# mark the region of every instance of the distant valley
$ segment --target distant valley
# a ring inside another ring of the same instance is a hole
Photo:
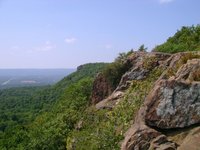
[[[2,89],[14,87],[34,86],[39,86],[50,85],[54,84],[60,80],[64,77],[71,73],[75,71],[75,69],[0,69],[0,89]]]

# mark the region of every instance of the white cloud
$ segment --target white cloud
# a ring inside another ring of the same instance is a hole
[[[23,48],[19,46],[15,45],[13,46],[11,46],[10,49],[10,54],[15,55],[15,54],[19,54],[23,52]]]
[[[50,41],[46,41],[44,44],[38,47],[34,48],[33,52],[34,51],[38,51],[43,52],[52,50],[56,48],[56,45],[51,43]]]
[[[159,1],[161,4],[173,2],[175,0],[159,0]]]
[[[46,45],[50,45],[52,43],[50,41],[46,41],[45,43]]]
[[[14,46],[13,47],[12,45],[11,50],[20,50],[20,47],[16,45]]]
[[[68,38],[67,37],[64,41],[68,44],[72,44],[76,42],[78,40],[76,38],[72,37]]]
[[[105,47],[106,49],[110,49],[113,48],[112,44],[106,44]]]

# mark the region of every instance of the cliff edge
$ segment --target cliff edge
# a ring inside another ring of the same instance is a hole
[[[144,98],[140,100],[140,103],[134,113],[133,122],[129,129],[124,135],[124,139],[121,145],[121,149],[126,150],[154,150],[152,149],[161,150],[176,150],[174,149],[184,150],[189,149],[194,150],[198,150],[200,146],[200,67],[200,52],[184,52],[173,54],[169,54],[154,52],[134,52],[125,60],[132,63],[127,71],[121,77],[121,79],[118,85],[113,91],[109,89],[105,82],[101,82],[99,77],[97,77],[95,83],[99,84],[95,90],[96,93],[107,93],[107,97],[104,95],[101,99],[95,100],[99,103],[94,103],[97,110],[106,109],[112,110],[127,97],[133,100],[137,97],[136,93],[131,93],[131,88],[138,82],[154,77],[150,90],[142,89],[146,91],[144,92],[141,88],[141,92],[145,93]],[[104,87],[100,85],[104,83]],[[106,82],[106,79],[102,80]]]

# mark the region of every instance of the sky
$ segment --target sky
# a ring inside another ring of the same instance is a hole
[[[175,32],[183,26],[188,26],[200,24],[200,0],[0,0],[0,68],[75,68],[81,64],[93,62],[111,62],[117,57],[120,52],[126,52],[132,49],[137,50],[140,45],[145,44],[149,51],[156,46],[166,41],[168,37],[173,36]]]

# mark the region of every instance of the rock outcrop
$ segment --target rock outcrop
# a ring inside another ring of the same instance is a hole
[[[172,55],[163,53],[151,52],[134,52],[126,58],[123,62],[126,68],[126,73],[122,75],[119,85],[115,89],[111,86],[104,74],[100,73],[96,78],[94,82],[92,97],[92,102],[96,107],[98,109],[107,109],[112,110],[123,98],[127,93],[127,89],[129,94],[127,99],[131,98],[133,100],[138,93],[130,94],[137,86],[134,87],[134,84],[144,83],[144,80],[148,84],[143,84],[139,89],[143,90],[143,87],[150,83],[154,82],[155,83],[148,87],[148,90],[142,93],[142,98],[146,101],[141,100],[141,103],[137,104],[137,108],[133,110],[140,110],[134,114],[134,123],[126,133],[125,138],[122,143],[121,148],[123,150],[184,150],[188,149],[195,150],[200,147],[200,128],[199,130],[200,122],[200,52],[186,52],[174,54]],[[181,130],[181,142],[176,140],[176,131],[177,129]],[[158,75],[153,79],[152,75],[155,71],[159,71]],[[173,133],[171,137],[165,133]],[[188,128],[187,133],[184,129]],[[195,128],[191,128],[191,126],[195,126]]]
[[[186,131],[190,134],[184,134],[183,142],[178,144],[176,141],[170,140],[165,134],[168,132],[173,132],[178,128],[184,129],[192,125],[198,125],[200,122],[200,54],[196,53],[179,53],[173,55],[164,62],[160,63],[160,66],[165,67],[166,70],[156,82],[155,81],[154,87],[147,96],[144,104],[139,111],[134,123],[134,124],[127,132],[121,148],[123,150],[151,150],[155,149],[158,150],[173,150],[177,149],[180,150],[198,150],[200,147],[200,133],[199,127],[192,130]]]
[[[162,62],[171,56],[171,55],[163,53],[155,52],[148,53],[144,52],[136,52],[128,58],[130,62],[131,60],[132,64],[130,71],[126,72],[122,77],[120,82],[117,88],[116,89],[117,91],[122,90],[126,90],[129,86],[131,82],[131,81],[136,80],[140,80],[145,79],[148,75],[154,68],[159,66]]]
[[[155,150],[153,149],[162,150],[174,150],[177,148],[177,144],[172,142],[167,139],[167,137],[160,132],[146,125],[145,122],[144,118],[145,114],[145,109],[143,106],[139,111],[137,116],[136,117],[134,125],[126,132],[124,141],[123,141],[121,149],[124,150]]]
[[[117,92],[114,92],[107,98],[102,101],[100,101],[100,102],[96,104],[96,108],[99,109],[111,109],[119,102],[121,97],[123,97],[124,93],[120,91],[115,91]]]
[[[96,78],[94,82],[93,87],[91,99],[91,103],[93,104],[97,104],[99,102],[104,99],[111,94],[114,90],[113,88],[105,77],[102,73],[99,73]]]
[[[174,80],[160,80],[156,85],[152,91],[147,98],[146,106],[147,108],[147,112],[145,118],[146,123],[150,126],[153,126],[164,129],[171,128],[186,127],[200,122],[200,83],[187,83]]]
[[[191,59],[193,60],[188,60],[186,64],[182,65],[175,75],[175,76],[168,79],[162,79],[158,81],[154,88],[150,93],[147,98],[146,102],[147,112],[145,118],[147,124],[151,126],[155,126],[159,128],[171,128],[186,127],[200,122],[200,82],[196,81],[200,75],[200,59]]]
[[[111,108],[115,106],[119,101],[121,97],[123,97],[124,91],[129,88],[130,84],[133,80],[141,80],[146,78],[153,69],[163,63],[164,60],[168,59],[171,55],[163,53],[155,52],[150,53],[144,52],[135,52],[131,55],[130,55],[124,63],[129,65],[130,67],[129,71],[128,71],[123,75],[119,84],[109,97],[105,98],[107,94],[104,93],[108,93],[108,89],[103,87],[93,88],[95,89],[92,98],[93,104],[95,104],[97,109],[107,108]],[[97,76],[95,82],[99,82],[99,85],[104,85],[106,79],[103,80]],[[96,102],[100,102],[98,103],[96,104]]]

